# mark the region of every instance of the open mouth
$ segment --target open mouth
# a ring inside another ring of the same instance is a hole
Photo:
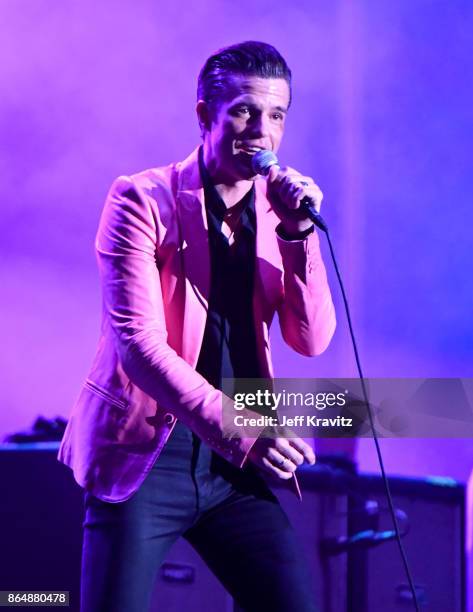
[[[238,152],[242,152],[248,155],[252,156],[256,154],[258,152],[265,149],[262,147],[242,143],[235,147],[236,148]]]

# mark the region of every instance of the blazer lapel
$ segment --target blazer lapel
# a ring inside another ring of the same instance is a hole
[[[195,366],[197,362],[205,328],[210,288],[210,260],[206,214],[204,200],[204,192],[198,166],[198,148],[178,167],[177,191],[176,195],[178,220],[180,228],[180,240],[184,265],[185,295],[183,331],[183,355],[188,362]]]
[[[281,296],[282,279],[283,275],[281,257],[275,235],[275,230],[279,220],[273,211],[266,197],[266,180],[257,178],[256,183],[255,205],[257,230],[256,237],[255,296],[255,300],[271,309]],[[268,308],[263,308],[264,319]]]

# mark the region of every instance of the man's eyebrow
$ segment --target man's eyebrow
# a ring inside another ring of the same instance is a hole
[[[259,105],[255,101],[251,100],[248,100],[242,99],[235,101],[232,105],[232,107],[236,107],[242,105],[251,106],[255,107]],[[271,111],[272,110],[276,110],[278,111],[286,114],[288,112],[288,108],[279,105],[272,107]]]

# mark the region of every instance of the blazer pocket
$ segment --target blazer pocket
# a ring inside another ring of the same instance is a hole
[[[116,397],[111,393],[107,390],[90,379],[85,379],[84,385],[87,389],[99,396],[110,404],[126,412],[129,408],[129,403],[126,401]]]

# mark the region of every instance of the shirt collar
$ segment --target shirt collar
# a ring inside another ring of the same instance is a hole
[[[205,199],[205,207],[221,222],[223,222],[224,217],[228,210],[223,200],[217,191],[208,172],[203,159],[203,146],[200,146],[198,155],[199,169],[204,189]],[[253,182],[252,187],[232,209],[241,207],[244,210],[248,208],[254,208],[255,186]]]

